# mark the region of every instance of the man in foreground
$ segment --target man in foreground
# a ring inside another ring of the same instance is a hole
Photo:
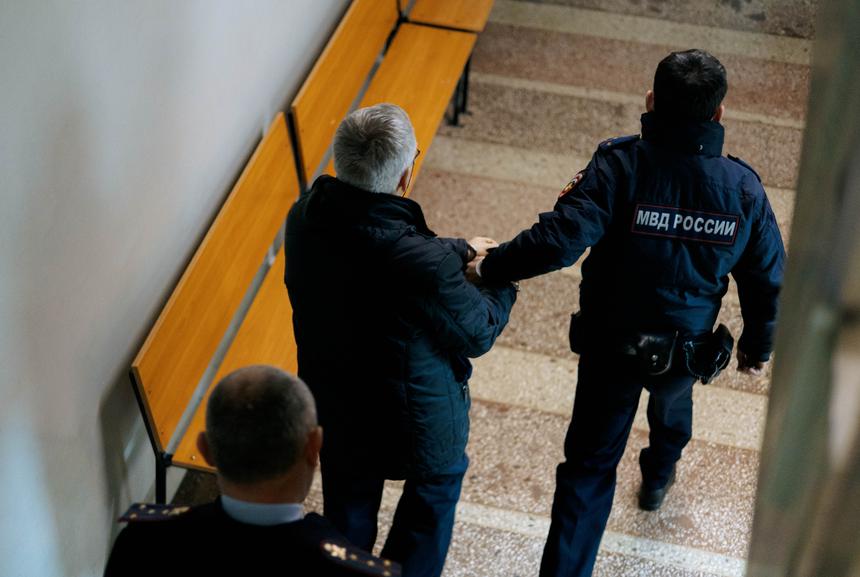
[[[572,420],[565,442],[565,461],[558,466],[551,526],[541,565],[541,576],[589,576],[592,570],[614,497],[616,469],[625,447],[643,387],[649,390],[650,445],[639,454],[642,482],[638,503],[643,510],[657,510],[675,479],[675,466],[692,435],[692,385],[698,378],[707,384],[728,362],[734,342],[723,327],[712,333],[731,273],[737,283],[745,328],[737,346],[738,370],[759,375],[770,356],[784,259],[783,243],[769,202],[756,173],[740,159],[722,157],[724,98],[727,88],[725,69],[717,59],[701,50],[672,53],[657,66],[653,90],[647,92],[641,135],[616,138],[601,143],[588,166],[564,188],[552,212],[540,214],[540,221],[474,264],[470,271],[486,282],[524,279],[572,265],[589,246],[592,250],[582,266],[580,312],[571,319],[571,350],[580,354],[578,381]]]
[[[478,289],[463,276],[466,264],[493,244],[486,239],[440,239],[428,228],[419,204],[405,197],[418,153],[412,124],[403,109],[386,103],[352,112],[339,126],[334,141],[334,163],[338,178],[322,175],[290,211],[286,227],[286,281],[292,305],[300,375],[312,389],[327,436],[321,462],[325,515],[357,546],[371,550],[377,538],[377,516],[386,479],[406,479],[382,555],[403,564],[404,575],[437,577],[441,574],[451,537],[455,511],[468,461],[465,452],[468,430],[470,358],[487,352],[506,324],[516,291],[509,282],[488,283]]]
[[[388,577],[401,574],[397,564],[374,557],[355,548],[327,521],[315,513],[305,515],[302,504],[310,489],[322,442],[322,430],[317,424],[313,398],[305,385],[297,378],[270,366],[253,366],[237,370],[218,383],[207,404],[206,429],[198,438],[198,448],[208,463],[217,467],[217,477],[221,495],[215,502],[197,507],[134,505],[122,519],[130,524],[117,537],[105,573],[105,577],[140,575],[283,575],[299,577],[373,575]]]

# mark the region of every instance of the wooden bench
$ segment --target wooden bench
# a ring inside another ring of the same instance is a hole
[[[303,182],[309,182],[327,153],[338,124],[347,113],[366,83],[367,87],[359,103],[360,107],[386,102],[397,104],[409,114],[415,129],[418,146],[423,152],[416,163],[414,177],[418,174],[437,130],[453,97],[453,124],[457,123],[459,114],[464,111],[466,90],[467,66],[477,36],[474,32],[450,29],[406,22],[398,7],[388,0],[354,0],[292,104],[291,112],[296,132]],[[367,85],[367,76],[381,55],[383,59]],[[334,174],[333,161],[322,172]]]
[[[290,206],[297,197],[300,188],[284,116],[282,112],[274,120],[215,219],[132,364],[131,377],[156,456],[156,502],[163,503],[166,497],[166,470],[170,465],[213,471],[197,453],[195,441],[204,424],[206,392],[199,404],[195,404],[199,387],[207,385],[203,377],[212,372],[211,364],[251,285],[265,263]],[[234,369],[250,364],[270,364],[296,372],[296,358],[289,299],[283,283],[284,258],[280,255],[269,269],[250,307],[209,386]]]
[[[454,94],[454,122],[464,106],[467,65],[476,37],[474,32],[408,23],[392,0],[354,0],[291,106],[298,156],[298,167],[283,114],[278,114],[222,207],[133,362],[130,375],[156,457],[156,502],[163,503],[166,498],[166,474],[168,466],[214,471],[197,452],[196,438],[205,425],[205,408],[212,386],[232,370],[251,364],[271,364],[296,373],[297,369],[290,303],[284,284],[284,251],[278,251],[271,266],[266,267],[277,234],[302,186],[317,170],[328,152],[336,128],[367,84],[360,107],[388,101],[400,105],[412,118],[420,150],[427,151]],[[256,277],[265,274],[249,307],[243,306]],[[469,11],[463,11],[456,22],[472,22]],[[421,156],[415,166],[416,176],[426,155]],[[373,75],[381,53],[384,57]]]
[[[417,0],[409,14],[409,21],[422,24],[478,33],[483,31],[492,8],[494,0]]]
[[[399,16],[391,0],[354,0],[348,9],[293,101],[291,107],[292,118],[297,139],[297,149],[299,160],[299,173],[303,182],[307,182],[319,166],[325,156],[338,125],[346,115],[395,27]]]
[[[417,0],[405,21],[445,29],[472,32],[477,34],[483,31],[489,18],[495,0]],[[468,94],[471,59],[471,54],[465,65],[457,94],[458,102],[454,110],[453,124],[457,125],[459,121],[459,114],[468,111]]]

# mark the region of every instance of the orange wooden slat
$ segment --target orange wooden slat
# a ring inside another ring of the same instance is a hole
[[[392,0],[354,0],[292,103],[291,108],[297,134],[300,169],[305,182],[311,176],[319,165],[332,140],[335,130],[357,96],[394,26],[398,17],[396,5]]]
[[[150,423],[154,424],[156,441],[159,449],[165,450],[193,393],[285,218],[290,205],[297,196],[299,187],[294,160],[283,114],[279,114],[247,165],[184,273],[134,361],[132,370],[143,399]]]
[[[292,309],[284,282],[285,252],[280,249],[277,259],[270,269],[219,370],[204,400],[196,412],[174,456],[173,463],[179,466],[210,470],[197,451],[196,440],[199,432],[205,429],[205,406],[212,388],[224,376],[236,369],[253,364],[273,365],[295,374],[297,370],[296,346],[292,327]]]
[[[334,176],[336,175],[336,172],[334,168],[334,157],[332,156],[322,173]]]
[[[412,22],[437,25],[475,32],[480,32],[484,29],[495,0],[418,0],[412,9],[409,17]]]
[[[387,102],[399,105],[408,113],[415,129],[418,145],[422,152],[416,163],[411,188],[414,184],[439,125],[443,118],[458,81],[469,58],[477,36],[472,33],[445,30],[410,24],[402,24],[360,104],[361,107]]]

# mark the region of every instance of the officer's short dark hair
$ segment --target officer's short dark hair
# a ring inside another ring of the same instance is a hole
[[[662,117],[680,121],[690,121],[697,122],[710,120],[726,95],[727,89],[726,70],[719,60],[707,52],[697,49],[672,53],[661,61],[656,70],[653,87],[655,112]]]
[[[215,465],[224,478],[237,483],[252,483],[273,478],[288,471],[300,458],[310,432],[317,424],[313,397],[305,384],[297,377],[273,367],[265,366],[250,366],[235,371],[219,381],[209,398],[206,415],[206,435]]]

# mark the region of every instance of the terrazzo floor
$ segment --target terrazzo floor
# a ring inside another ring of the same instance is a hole
[[[413,198],[423,206],[429,226],[442,236],[487,235],[504,241],[533,223],[538,212],[551,209],[560,189],[586,164],[597,144],[608,137],[639,133],[639,119],[657,62],[670,50],[697,46],[713,52],[728,66],[729,86],[725,152],[744,158],[759,171],[787,242],[805,117],[815,1],[731,0],[688,2],[679,0],[497,0],[489,24],[475,47],[469,114],[459,127],[441,127],[415,186]],[[572,407],[577,367],[566,341],[568,317],[578,304],[579,262],[572,268],[524,282],[508,328],[490,353],[475,361],[470,459],[445,577],[530,577],[536,575],[548,527],[556,464],[562,459],[562,444]],[[769,374],[757,379],[740,375],[732,366],[715,383],[694,389],[694,436],[679,465],[678,479],[661,510],[650,514],[637,509],[636,496],[640,480],[636,456],[648,439],[643,400],[619,472],[615,501],[594,574],[603,577],[733,577],[743,575],[752,522],[760,446],[766,411]],[[202,503],[215,495],[211,476],[189,473],[174,501]],[[742,326],[736,290],[731,287],[720,318],[739,336]],[[381,546],[398,496],[398,483],[387,486],[381,517]],[[318,481],[306,503],[309,510],[322,510]]]

